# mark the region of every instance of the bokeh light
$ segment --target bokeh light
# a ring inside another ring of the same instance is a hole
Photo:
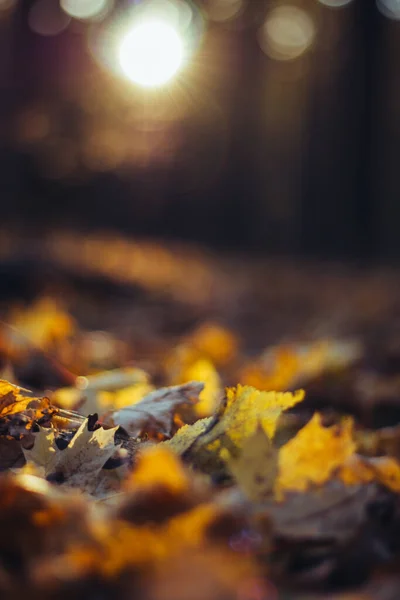
[[[204,20],[198,7],[189,0],[145,0],[139,4],[115,12],[111,20],[107,20],[101,27],[91,28],[88,41],[90,50],[95,58],[112,72],[125,79],[147,88],[157,87],[161,86],[174,77],[182,67],[188,63],[189,59],[200,43],[204,27]]]
[[[182,65],[184,57],[184,49],[182,40],[178,33],[168,22],[156,21],[146,21],[137,23],[123,38],[119,48],[119,59],[121,67],[125,75],[134,82],[146,87],[152,87],[161,85],[173,77]]]
[[[37,0],[32,6],[29,12],[28,19],[28,23],[31,30],[35,33],[45,36],[53,36],[57,35],[67,28],[71,19],[69,15],[62,11],[58,3],[53,0]]]
[[[242,12],[243,6],[243,0],[212,0],[207,8],[207,13],[209,18],[214,21],[219,22],[227,21],[232,19],[238,16]]]
[[[382,14],[386,17],[390,19],[396,20],[400,20],[400,0],[377,0],[377,7]]]
[[[99,17],[104,16],[111,10],[113,4],[113,0],[61,0],[60,4],[65,13],[74,18],[83,20],[90,19],[95,19]]]
[[[351,3],[353,1],[351,0],[319,0],[320,3],[330,8],[340,8],[345,6]]]
[[[272,58],[279,60],[292,60],[297,58],[303,54],[312,45],[315,35],[315,28],[313,20],[307,12],[296,6],[285,5],[277,7],[270,11],[263,26],[259,31],[258,40],[263,51]]]

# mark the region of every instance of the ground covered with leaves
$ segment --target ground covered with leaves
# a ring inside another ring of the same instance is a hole
[[[397,600],[400,596],[400,354],[397,307],[400,296],[395,272],[368,273],[267,264],[225,259],[218,262],[204,254],[120,241],[61,238],[33,248],[3,244],[1,269],[4,285],[1,295],[0,354],[0,598],[55,598],[169,600],[267,600],[292,599]]]

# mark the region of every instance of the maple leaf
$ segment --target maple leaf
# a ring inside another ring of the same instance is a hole
[[[320,414],[315,413],[311,420],[291,440],[281,447],[279,454],[279,474],[276,484],[277,493],[287,490],[305,491],[311,484],[321,485],[328,481],[339,467],[355,452],[356,445],[353,439],[353,421],[349,418],[343,419],[340,425],[335,425],[329,428],[323,427]]]
[[[238,457],[248,438],[255,434],[257,428],[261,427],[269,439],[273,438],[279,417],[283,411],[302,401],[305,393],[301,390],[294,393],[286,392],[261,392],[254,388],[239,385],[235,388],[227,388],[226,397],[216,415],[200,421],[178,433],[177,439],[170,442],[170,447],[190,460],[199,468],[211,475],[218,477],[223,475],[226,470],[226,464],[222,457],[226,450],[233,459]]]
[[[74,487],[92,494],[96,494],[96,489],[99,483],[98,477],[103,466],[114,453],[116,449],[114,438],[117,428],[106,430],[100,427],[94,431],[88,431],[88,420],[86,418],[68,445],[64,450],[59,450],[56,444],[54,430],[41,428],[39,433],[35,434],[35,443],[31,450],[22,449],[28,464],[32,462],[42,470],[43,477],[54,479],[70,487]]]
[[[262,392],[252,387],[239,385],[235,388],[226,388],[226,398],[217,415],[215,425],[199,439],[202,446],[213,446],[212,450],[218,447],[223,437],[227,437],[232,445],[238,448],[242,448],[246,439],[255,433],[259,425],[271,440],[274,435],[278,419],[283,411],[292,407],[303,400],[305,393],[301,390],[294,393],[288,392]]]
[[[0,435],[9,435],[13,437],[19,438],[31,430],[34,423],[50,422],[51,418],[56,412],[56,410],[47,398],[38,398],[27,395],[29,392],[4,380],[0,380]]]
[[[192,422],[196,420],[194,407],[204,386],[198,382],[190,382],[183,385],[162,388],[150,393],[138,402],[113,413],[111,418],[114,424],[121,426],[133,437],[137,437],[147,434],[150,438],[161,439],[170,438],[185,422]]]

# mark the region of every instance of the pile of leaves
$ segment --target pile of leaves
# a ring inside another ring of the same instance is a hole
[[[242,346],[240,335],[216,322],[204,321],[176,340],[163,345],[154,340],[146,357],[136,357],[129,342],[110,332],[85,330],[55,299],[47,295],[29,306],[8,308],[0,333],[0,597],[7,599],[112,598],[139,598],[143,600],[204,600],[349,599],[398,598],[400,591],[400,427],[395,420],[375,428],[373,410],[385,384],[394,406],[400,390],[398,375],[367,372],[366,350],[360,340],[327,337],[278,343],[252,357]]]

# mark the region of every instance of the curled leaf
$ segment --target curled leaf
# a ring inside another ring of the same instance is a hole
[[[198,402],[199,395],[203,389],[203,384],[198,382],[190,382],[183,385],[162,388],[150,393],[138,402],[113,413],[112,418],[115,425],[121,426],[133,437],[138,437],[144,434],[155,439],[168,439],[186,422],[192,422],[196,420],[194,405]]]

